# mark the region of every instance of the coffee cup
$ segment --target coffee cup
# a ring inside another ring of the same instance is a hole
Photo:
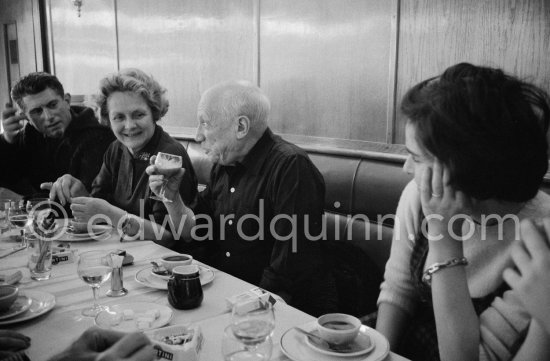
[[[336,344],[344,344],[353,341],[358,335],[361,325],[361,321],[357,318],[348,314],[338,313],[334,313],[330,314],[321,315],[317,320],[317,329],[321,337],[328,342]]]
[[[88,222],[81,222],[74,219],[71,219],[69,223],[72,228],[74,231],[74,233],[87,233],[88,231]]]
[[[178,266],[173,268],[171,277],[168,282],[168,299],[170,304],[177,309],[190,309],[198,307],[202,303],[203,297],[203,292],[200,280],[199,267],[196,265],[188,265],[184,266]]]
[[[162,265],[167,271],[172,272],[174,268],[178,266],[182,266],[191,265],[193,258],[191,255],[185,254],[169,254],[161,257],[160,261]]]
[[[8,310],[18,297],[18,287],[11,285],[1,285],[0,288],[0,312],[4,312]]]

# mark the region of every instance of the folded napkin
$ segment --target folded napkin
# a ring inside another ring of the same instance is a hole
[[[11,274],[0,274],[0,284],[7,284],[12,285],[18,282],[22,279],[23,275],[21,271],[17,271]]]

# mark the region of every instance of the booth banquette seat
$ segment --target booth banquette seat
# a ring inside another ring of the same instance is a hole
[[[325,209],[326,239],[349,242],[365,251],[365,252],[382,273],[390,252],[394,214],[402,191],[411,178],[402,169],[406,156],[375,152],[340,152],[304,146],[314,164],[318,167],[324,178],[326,186]],[[197,143],[191,140],[181,140],[182,144],[186,147],[196,172],[200,184],[206,184],[212,164]],[[541,189],[550,194],[550,183],[547,178]]]
[[[312,146],[303,146],[323,176],[326,184],[325,205],[325,239],[331,241],[327,245],[328,253],[334,263],[332,267],[338,295],[338,311],[361,317],[364,323],[372,325],[379,287],[390,252],[393,230],[394,216],[402,190],[412,177],[402,170],[406,156],[376,152],[360,152],[319,149]],[[183,140],[196,172],[200,184],[206,184],[212,165],[198,144],[191,140]],[[548,193],[549,185],[547,181],[542,189]]]
[[[347,241],[363,249],[382,272],[390,252],[392,233],[393,217],[401,192],[411,177],[402,171],[402,167],[405,157],[400,155],[390,155],[377,153],[367,154],[362,153],[358,156],[333,154],[311,148],[305,148],[314,164],[318,167],[324,178],[326,186],[325,209],[326,240]],[[199,184],[206,184],[212,164],[206,156],[198,144],[191,140],[181,140],[186,148],[198,177]]]

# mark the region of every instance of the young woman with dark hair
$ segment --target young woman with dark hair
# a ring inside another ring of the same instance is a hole
[[[386,335],[395,351],[415,360],[469,360],[550,359],[549,337],[537,323],[533,323],[515,291],[509,289],[502,276],[504,270],[512,264],[510,252],[513,244],[519,239],[519,221],[526,218],[539,218],[550,215],[550,196],[538,190],[548,167],[548,146],[546,138],[550,114],[548,96],[540,89],[506,74],[500,70],[463,63],[448,68],[441,76],[423,81],[409,90],[402,101],[402,111],[408,119],[406,127],[406,145],[410,155],[403,168],[415,178],[404,190],[399,203],[390,259],[387,264],[378,304],[377,329]]]

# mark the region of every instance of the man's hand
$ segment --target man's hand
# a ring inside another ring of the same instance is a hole
[[[155,163],[156,156],[151,156],[150,161],[151,165],[146,168],[146,172],[149,176],[149,185],[151,190],[155,195],[160,196],[162,186],[165,185],[164,192],[165,197],[172,200],[178,197],[181,182],[185,173],[185,169],[181,168],[176,170],[159,170]]]
[[[11,354],[27,348],[30,346],[30,338],[19,333],[14,331],[8,330],[0,330],[0,359],[7,357]]]
[[[130,334],[109,330],[100,329],[96,327],[92,327],[84,332],[71,346],[60,354],[54,357],[49,361],[63,361],[67,360],[78,361],[108,361],[121,360],[142,361],[155,360],[156,352],[149,340],[143,333],[132,333]]]
[[[65,174],[57,179],[54,183],[42,183],[40,186],[41,189],[49,189],[50,191],[49,196],[50,200],[55,201],[57,198],[61,204],[64,205],[71,202],[73,197],[84,197],[89,195],[88,191],[82,182],[78,179],[69,174]]]
[[[114,207],[110,203],[105,200],[100,198],[86,197],[76,197],[72,199],[72,203],[70,207],[74,218],[80,222],[88,222],[91,217],[98,215],[105,215],[106,217],[111,219],[111,212]]]
[[[13,144],[16,136],[23,128],[24,124],[24,120],[26,119],[25,114],[17,115],[17,109],[13,107],[11,103],[6,103],[5,108],[2,112],[2,124],[4,130],[2,134],[4,138],[8,143]]]

